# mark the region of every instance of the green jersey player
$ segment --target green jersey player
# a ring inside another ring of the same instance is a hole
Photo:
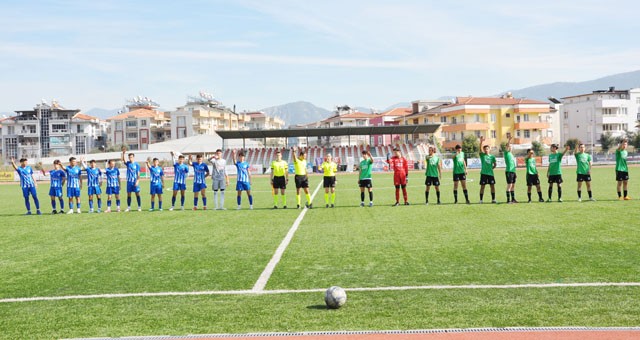
[[[631,200],[631,197],[628,196],[628,183],[629,177],[627,163],[627,159],[628,153],[626,149],[628,143],[627,139],[623,139],[619,145],[616,151],[616,169],[617,192],[619,200]],[[621,195],[621,188],[623,189],[624,195]]]
[[[592,163],[592,159],[591,155],[585,152],[585,144],[580,143],[574,154],[576,159],[577,169],[576,171],[577,175],[577,189],[578,201],[581,202],[581,193],[582,183],[585,181],[590,201],[595,201],[592,196],[591,185],[591,178],[590,174]]]
[[[548,190],[548,198],[547,202],[551,202],[551,199],[553,191],[553,184],[556,183],[558,191],[558,202],[562,202],[562,189],[561,185],[563,181],[562,177],[561,164],[562,158],[565,154],[570,149],[569,145],[565,145],[565,150],[561,153],[558,152],[558,145],[552,144],[550,148],[551,152],[548,157],[549,165],[548,163],[547,177],[549,185]]]

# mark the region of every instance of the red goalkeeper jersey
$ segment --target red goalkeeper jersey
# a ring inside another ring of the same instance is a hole
[[[403,157],[397,157],[395,156],[387,160],[388,164],[389,163],[390,170],[393,170],[395,174],[404,175],[406,176],[408,173],[408,161]]]

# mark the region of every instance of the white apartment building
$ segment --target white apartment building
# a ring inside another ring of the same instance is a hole
[[[147,150],[149,144],[160,142],[170,139],[171,134],[170,119],[162,112],[157,110],[159,105],[148,98],[142,98],[138,97],[131,100],[127,106],[128,111],[106,119],[109,124],[107,133],[108,137],[108,141],[110,145],[118,145],[127,144],[130,150]]]
[[[202,134],[215,135],[215,130],[239,130],[244,129],[246,124],[250,118],[243,114],[237,114],[227,108],[217,101],[209,94],[201,92],[199,97],[192,96],[188,96],[186,105],[179,107],[174,111],[170,112],[171,130],[171,135],[173,139],[184,138]]]
[[[615,137],[625,135],[626,131],[636,131],[637,122],[640,118],[640,87],[627,90],[616,90],[613,86],[606,90],[598,90],[591,93],[562,98],[562,140],[576,138],[586,144],[594,145],[599,143],[601,135],[608,132]]]
[[[2,148],[2,155],[6,163],[12,158],[23,158],[40,159],[46,157],[52,157],[85,154],[98,147],[105,144],[100,121],[98,118],[82,114],[79,109],[66,109],[54,100],[50,105],[43,100],[40,104],[36,105],[33,110],[16,111],[17,115],[3,119],[1,128]]]
[[[346,105],[336,107],[335,115],[328,118],[317,123],[315,127],[348,127],[353,126],[355,127],[370,126],[370,120],[377,116],[374,114],[359,112]],[[370,140],[369,136],[332,136],[330,137],[322,137],[321,143],[325,145],[336,146],[361,145],[369,144]]]
[[[263,112],[245,112],[244,115],[246,117],[245,124],[245,128],[252,130],[266,130],[283,129],[285,126],[285,121],[278,117],[272,117],[267,115]],[[286,138],[268,138],[264,141],[265,146],[275,147],[280,146],[286,146]]]

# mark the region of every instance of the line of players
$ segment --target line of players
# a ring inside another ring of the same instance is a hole
[[[198,210],[199,195],[202,196],[203,209],[207,209],[206,178],[211,175],[216,210],[224,210],[225,189],[229,184],[229,178],[226,172],[226,161],[222,157],[222,152],[219,148],[208,161],[213,165],[212,175],[201,154],[197,156],[195,162],[190,155],[186,165],[184,156],[171,152],[174,165],[174,179],[172,201],[170,210],[174,210],[178,192],[180,195],[180,209],[184,210],[186,183],[190,166],[194,168],[193,197],[193,210]],[[50,171],[51,184],[49,193],[53,214],[64,213],[63,187],[66,181],[69,210],[67,214],[74,214],[74,202],[77,213],[81,213],[80,192],[82,188],[81,172],[86,170],[89,201],[89,212],[94,212],[94,195],[97,201],[97,212],[101,212],[102,204],[101,193],[102,173],[93,159],[87,165],[81,157],[81,168],[74,157],[70,157],[68,166],[64,167],[60,161],[54,161],[54,169]],[[288,163],[282,159],[282,154],[278,149],[275,160],[271,164],[271,185],[273,189],[273,208],[277,209],[281,197],[283,208],[287,208],[286,189],[289,180]],[[408,182],[408,162],[396,147],[393,157],[386,157],[390,170],[394,172],[395,206],[400,205],[400,190],[402,190],[404,205],[409,205],[406,187]],[[131,152],[125,161],[126,148],[122,148],[121,160],[127,167],[126,185],[127,197],[126,213],[131,210],[132,193],[136,195],[137,209],[141,212],[140,185],[140,165],[135,162],[135,155]],[[296,190],[297,208],[301,207],[301,188],[305,195],[307,208],[313,208],[309,192],[306,155],[304,151],[292,147]],[[31,212],[29,196],[33,197],[37,214],[41,214],[33,171],[24,158],[20,160],[19,167],[12,158],[12,165],[18,173],[28,216]],[[483,203],[485,186],[490,185],[491,202],[496,203],[494,170],[497,158],[489,153],[490,149],[480,137],[481,154],[480,203]],[[243,152],[237,153],[233,149],[232,158],[237,170],[237,209],[241,209],[242,191],[247,193],[249,209],[253,209],[253,198],[251,194],[251,172]],[[558,152],[558,145],[552,144],[547,175],[549,185],[547,202],[551,202],[554,184],[556,184],[558,201],[562,202],[562,182],[561,159],[570,150],[567,145],[563,152]],[[426,158],[425,203],[429,205],[429,196],[432,185],[436,190],[437,204],[441,204],[439,187],[441,178],[442,161],[436,153],[435,147],[430,147]],[[582,200],[581,189],[584,181],[590,201],[595,201],[590,186],[592,161],[590,154],[586,153],[584,144],[580,144],[575,151],[577,165],[578,201]],[[616,177],[619,200],[630,200],[628,193],[627,140],[622,140],[616,151]],[[369,207],[373,206],[372,166],[373,159],[369,151],[363,151],[359,169],[360,206],[365,206],[365,189],[369,196]],[[148,159],[146,163],[150,177],[151,211],[155,211],[155,199],[158,198],[158,210],[162,211],[162,201],[164,185],[164,171],[155,157],[150,164]],[[111,212],[112,196],[116,203],[116,211],[120,213],[120,173],[113,160],[108,160],[104,175],[106,179],[107,208],[104,212]],[[335,192],[337,165],[328,153],[322,165],[325,208],[335,208]],[[467,166],[464,153],[458,144],[453,161],[454,203],[458,203],[458,185],[462,186],[465,202],[470,204],[466,182]],[[509,138],[504,151],[507,203],[518,203],[515,197],[516,165]],[[532,201],[531,187],[536,186],[539,202],[544,202],[534,151],[529,149],[525,158],[528,202]],[[59,202],[60,210],[56,210],[56,198]]]

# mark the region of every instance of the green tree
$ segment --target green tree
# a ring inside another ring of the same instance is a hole
[[[478,155],[480,146],[479,147],[479,142],[476,136],[472,134],[470,134],[464,137],[464,138],[461,146],[464,153],[470,155]]]
[[[537,141],[533,141],[532,144],[532,149],[535,153],[536,156],[543,156],[545,152],[545,150],[541,143]]]
[[[571,150],[575,150],[580,143],[580,142],[577,138],[573,138],[566,141],[565,145],[569,145]]]
[[[607,132],[602,134],[599,140],[601,147],[604,152],[608,152],[614,145],[616,142],[616,138],[612,137],[612,134],[609,132]]]

